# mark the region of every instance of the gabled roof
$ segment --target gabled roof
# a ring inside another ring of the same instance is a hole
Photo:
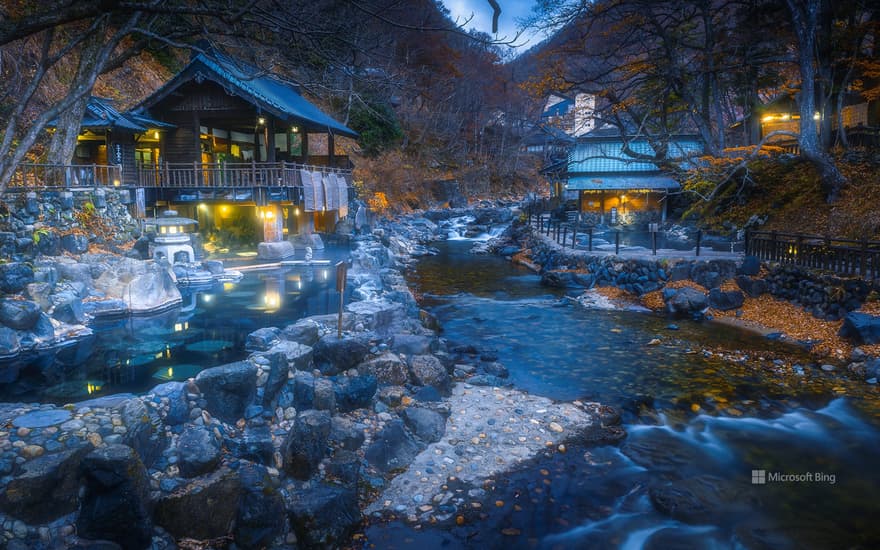
[[[146,116],[129,113],[120,113],[112,104],[112,100],[95,96],[91,96],[88,101],[80,128],[84,129],[95,130],[121,129],[135,133],[145,132],[151,128],[170,128],[175,126]],[[48,122],[48,127],[56,127],[57,119]]]
[[[292,124],[298,124],[310,129],[356,138],[358,134],[353,130],[338,122],[301,96],[294,87],[264,73],[258,69],[241,62],[217,51],[206,53],[200,53],[192,58],[188,65],[173,78],[141,103],[136,110],[140,113],[156,105],[186,83],[192,80],[206,79],[217,83],[233,94],[252,104],[259,110],[264,111]]]
[[[567,181],[565,186],[566,190],[621,191],[641,189],[654,190],[676,190],[680,188],[680,184],[672,178],[662,175],[623,174],[619,175],[590,176],[570,177]]]
[[[657,174],[659,170],[655,163],[635,159],[624,153],[623,139],[618,135],[612,135],[604,129],[594,131],[580,139],[570,151],[569,158],[568,173],[574,175],[613,174]],[[685,158],[703,150],[699,141],[695,136],[679,136],[670,141],[668,157],[673,158]],[[654,155],[655,151],[645,138],[634,138],[629,143],[629,148],[637,153],[645,155]]]

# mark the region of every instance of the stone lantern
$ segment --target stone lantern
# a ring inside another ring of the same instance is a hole
[[[171,264],[180,263],[190,263],[196,261],[190,234],[197,231],[198,222],[190,218],[180,217],[175,210],[167,210],[159,217],[146,221],[146,227],[145,231],[151,235],[152,248],[152,257],[156,260],[166,257]]]

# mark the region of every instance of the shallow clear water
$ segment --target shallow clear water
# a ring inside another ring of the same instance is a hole
[[[877,388],[822,372],[802,352],[752,334],[714,325],[675,321],[681,330],[668,330],[669,321],[649,313],[589,311],[575,305],[562,306],[558,296],[539,286],[537,277],[496,257],[468,255],[468,242],[440,243],[441,255],[423,259],[410,278],[425,296],[424,303],[440,320],[450,344],[471,344],[494,353],[509,368],[514,386],[556,399],[592,399],[621,408],[629,436],[617,447],[570,448],[567,453],[541,458],[489,485],[486,506],[478,513],[467,513],[465,525],[421,526],[418,530],[399,522],[373,525],[366,530],[367,544],[385,548],[445,547],[536,548],[864,548],[880,546],[880,528],[874,520],[880,512],[880,476],[875,465],[880,461]],[[772,357],[803,365],[803,376],[773,365]],[[751,361],[722,360],[717,349],[734,358],[751,357]],[[753,471],[764,471],[764,484],[753,483]],[[802,476],[796,480],[780,480],[779,474]],[[656,337],[660,345],[648,345]]]
[[[124,392],[143,392],[160,383],[172,380],[185,380],[202,370],[246,357],[245,344],[247,335],[257,329],[269,326],[283,327],[304,316],[335,313],[338,307],[339,295],[335,289],[335,269],[331,266],[296,266],[246,272],[239,282],[180,288],[184,298],[181,306],[155,316],[138,316],[90,325],[94,332],[93,336],[47,352],[26,355],[0,364],[0,401],[31,401],[67,403],[101,395]],[[329,259],[334,262],[348,257],[349,249],[316,250],[315,259]]]

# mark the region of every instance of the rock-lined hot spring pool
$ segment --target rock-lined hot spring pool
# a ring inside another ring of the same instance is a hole
[[[305,316],[336,313],[340,295],[336,292],[334,263],[349,258],[349,248],[329,248],[315,253],[314,259],[329,259],[330,265],[305,265],[246,271],[240,281],[193,287],[181,287],[182,306],[154,316],[136,316],[92,323],[93,336],[45,352],[23,355],[0,363],[0,402],[48,402],[63,404],[98,396],[125,392],[140,393],[166,381],[189,379],[203,369],[246,358],[245,341],[249,333],[267,326],[286,326]]]
[[[450,346],[473,346],[508,366],[513,386],[558,400],[596,400],[620,409],[628,435],[620,444],[588,447],[570,446],[565,453],[552,453],[467,494],[473,502],[472,513],[434,525],[376,522],[366,528],[364,548],[704,548],[866,548],[879,547],[880,481],[880,411],[876,387],[823,370],[803,351],[748,333],[708,323],[677,322],[679,330],[671,330],[667,319],[648,313],[586,310],[539,286],[539,277],[498,257],[469,255],[470,241],[438,242],[441,254],[421,260],[409,279],[425,297],[423,305],[439,318]]]

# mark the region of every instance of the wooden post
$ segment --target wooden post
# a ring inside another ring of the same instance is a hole
[[[771,246],[770,261],[778,261],[778,251],[777,232],[772,230],[771,235]]]
[[[795,259],[795,263],[799,265],[808,265],[802,254],[803,244],[803,235],[798,234],[796,242],[796,246],[794,252]]]
[[[859,273],[862,278],[865,278],[866,275],[868,244],[866,240],[862,240],[861,245],[860,264]]]
[[[566,225],[563,229],[562,245],[564,249],[567,239],[567,227]]]
[[[620,237],[620,231],[615,231],[615,255],[619,255]]]
[[[573,224],[572,239],[572,249],[576,248],[576,240],[578,225],[578,221],[575,221],[574,226]]]
[[[335,265],[336,269],[336,289],[339,294],[338,320],[337,325],[338,337],[341,341],[342,335],[343,314],[344,302],[344,293],[346,285],[347,265],[346,261],[340,261]]]
[[[592,226],[588,228],[588,251],[591,252],[593,251],[593,230]]]
[[[652,253],[655,257],[657,254],[657,234],[656,230],[651,232],[652,238]]]
[[[695,252],[697,257],[701,256],[700,255],[701,246],[702,234],[702,230],[700,229],[697,234],[696,243],[696,248]]]

